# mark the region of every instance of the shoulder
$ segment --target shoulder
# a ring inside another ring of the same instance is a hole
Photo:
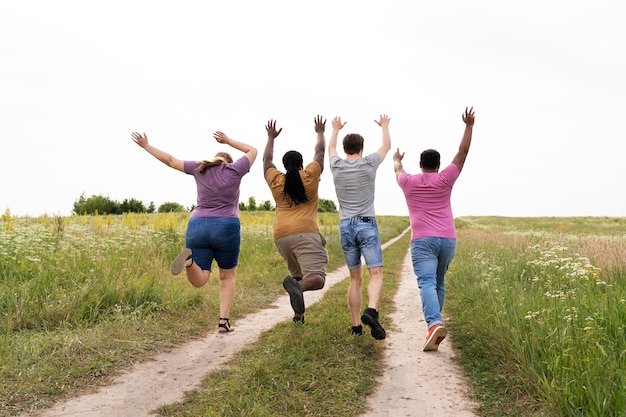
[[[313,174],[317,173],[318,175],[320,174],[322,170],[322,166],[316,161],[312,161],[306,166],[305,171],[307,171],[309,173]]]
[[[450,163],[444,170],[440,172],[440,175],[447,177],[457,177],[459,176],[461,171],[457,165],[453,163]]]
[[[273,167],[269,167],[265,172],[265,178],[268,183],[270,183],[276,180],[277,178],[284,177],[284,173],[280,172],[277,168]]]
[[[251,165],[249,160],[247,156],[245,156],[245,155],[241,157],[236,161],[231,164],[229,164],[232,168],[238,171],[244,170],[242,171],[246,172],[249,171]]]
[[[382,160],[382,159],[379,153],[375,152],[373,153],[368,155],[363,158],[370,164],[375,165],[377,165],[376,166],[380,164]]]
[[[407,184],[407,183],[415,176],[406,172],[402,172],[398,174],[397,175],[396,177],[398,184],[403,185]]]
[[[184,172],[188,174],[193,174],[195,171],[198,164],[196,161],[184,160],[186,161],[183,161]]]
[[[346,160],[338,156],[334,156],[330,158],[329,163],[331,170],[336,171],[334,170],[340,169],[346,165]]]

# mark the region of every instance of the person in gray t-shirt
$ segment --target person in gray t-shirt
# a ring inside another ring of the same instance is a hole
[[[375,121],[382,129],[382,144],[376,152],[363,157],[364,138],[360,135],[353,133],[346,135],[343,140],[343,148],[346,155],[345,160],[339,157],[336,150],[338,133],[345,125],[339,117],[335,117],[332,123],[333,130],[328,149],[330,168],[333,175],[336,193],[339,204],[341,244],[351,278],[348,294],[348,298],[352,319],[352,334],[360,336],[362,332],[362,323],[370,326],[372,336],[376,339],[385,339],[386,333],[379,320],[378,307],[382,295],[383,285],[383,267],[382,252],[374,207],[375,181],[377,169],[391,148],[389,129],[389,116],[381,115],[379,120]],[[365,260],[370,279],[368,287],[368,306],[359,317],[361,305],[362,268],[361,257]]]

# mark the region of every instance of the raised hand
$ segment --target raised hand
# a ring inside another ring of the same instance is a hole
[[[333,119],[332,124],[333,130],[338,131],[344,127],[346,123],[347,122],[343,122],[342,124],[341,118],[338,116],[337,116]]]
[[[131,136],[133,141],[143,148],[147,145],[148,145],[148,140],[147,136],[144,132],[143,135],[138,133],[139,132],[133,132]]]
[[[326,121],[322,116],[318,115],[317,115],[314,120],[315,126],[315,132],[318,133],[324,133],[325,131],[325,125]]]
[[[213,135],[214,139],[219,143],[225,144],[229,144],[230,140],[230,138],[224,133],[220,131],[216,131]]]
[[[268,134],[268,137],[273,139],[277,137],[282,131],[282,127],[278,130],[276,130],[276,121],[272,119],[273,120],[269,120],[266,126],[266,130]]]
[[[380,115],[380,119],[378,121],[374,120],[380,127],[387,126],[389,125],[390,118],[388,115],[384,114],[382,115]]]
[[[399,148],[397,148],[397,149],[393,156],[393,161],[401,162],[404,157],[405,153],[403,151],[402,155],[399,150]]]
[[[473,107],[472,106],[469,110],[466,106],[465,112],[462,116],[462,119],[464,123],[468,126],[473,126],[475,118],[474,113]]]

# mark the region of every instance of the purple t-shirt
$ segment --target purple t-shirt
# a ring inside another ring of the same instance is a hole
[[[412,234],[411,240],[426,237],[456,238],[456,233],[450,200],[453,186],[460,173],[459,169],[455,164],[451,164],[439,173],[424,173],[413,175],[406,173],[398,174],[397,181],[404,193],[409,212]]]
[[[196,181],[197,189],[197,204],[190,217],[239,217],[239,212],[238,208],[240,191],[240,183],[242,178],[250,169],[250,164],[249,160],[246,156],[242,156],[241,158],[231,164],[225,163],[212,167],[206,169],[204,173],[196,171],[197,165],[196,161],[184,161],[184,169],[187,174],[193,175]]]

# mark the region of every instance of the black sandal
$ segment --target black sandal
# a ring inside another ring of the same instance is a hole
[[[234,331],[235,329],[231,327],[229,322],[229,318],[222,318],[220,317],[219,321],[223,320],[226,322],[224,323],[218,323],[218,332],[222,333],[226,333]]]

